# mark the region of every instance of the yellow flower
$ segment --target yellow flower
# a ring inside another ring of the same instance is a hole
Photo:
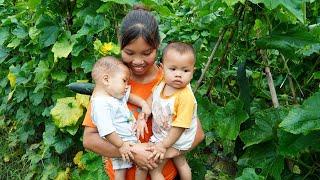
[[[60,171],[56,177],[55,180],[69,180],[70,178],[70,169],[68,166],[65,171]]]
[[[109,53],[109,50],[110,52],[113,48],[113,46],[111,42],[109,43],[103,43],[101,47],[100,46],[100,50],[101,54],[105,55]]]
[[[13,89],[14,88],[16,84],[16,77],[13,73],[9,72],[7,76],[8,79],[10,83],[10,85]]]
[[[85,167],[83,163],[81,162],[81,158],[83,154],[83,151],[79,151],[75,156],[73,160],[74,164],[75,164],[79,167],[78,168],[82,170],[86,168]]]

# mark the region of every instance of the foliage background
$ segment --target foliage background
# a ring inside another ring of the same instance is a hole
[[[207,1],[193,0],[184,1],[176,0],[145,0],[138,2],[145,4],[155,15],[159,21],[162,44],[158,55],[160,60],[162,48],[170,41],[183,41],[193,44],[197,52],[197,69],[192,84],[196,92],[199,108],[199,115],[206,134],[206,140],[188,155],[194,178],[209,179],[303,179],[310,178],[319,179],[320,169],[319,158],[320,142],[320,114],[318,110],[320,103],[319,81],[320,77],[320,2],[315,0],[211,0]],[[133,0],[114,1],[110,0],[0,0],[0,104],[0,140],[2,144],[0,151],[0,179],[89,179],[93,177],[106,180],[100,157],[83,149],[81,125],[88,101],[88,96],[72,93],[65,85],[79,80],[90,81],[90,72],[93,64],[100,57],[107,54],[119,55],[117,44],[117,29],[121,20],[137,1]],[[275,90],[278,104],[269,93],[273,86]],[[270,69],[274,83],[268,83],[269,73]],[[206,69],[206,63],[212,60],[211,64]],[[205,73],[201,82],[196,81]]]

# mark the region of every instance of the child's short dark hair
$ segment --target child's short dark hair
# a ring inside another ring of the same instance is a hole
[[[100,58],[94,65],[91,74],[92,78],[95,82],[99,81],[100,77],[106,74],[110,74],[116,72],[118,72],[120,68],[126,69],[129,73],[129,70],[127,66],[121,61],[114,57],[110,56]]]
[[[125,16],[121,24],[119,37],[121,48],[122,49],[134,40],[140,37],[142,37],[148,44],[154,48],[158,48],[160,41],[159,31],[158,24],[154,16],[148,11],[142,7],[141,6],[137,6]]]
[[[164,48],[163,52],[163,56],[165,56],[168,51],[168,50],[172,49],[175,50],[181,54],[183,54],[189,52],[193,54],[195,60],[196,58],[196,56],[195,51],[192,45],[186,43],[180,42],[172,42],[170,43]]]

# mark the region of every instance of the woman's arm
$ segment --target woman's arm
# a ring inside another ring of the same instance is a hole
[[[111,158],[116,157],[121,157],[119,150],[117,148],[107,141],[101,138],[98,133],[97,129],[93,127],[85,126],[84,132],[83,135],[83,146],[87,149],[103,156]],[[147,158],[150,152],[145,151],[145,149],[147,145],[139,144],[135,144],[137,145],[134,145],[132,149],[133,149],[134,160],[133,161],[140,167],[146,169],[153,169],[157,167],[158,165],[154,162],[150,161],[149,162]]]
[[[204,131],[203,131],[201,123],[198,117],[197,120],[197,129],[196,133],[195,138],[190,149],[187,151],[189,151],[193,149],[203,141],[205,137]]]
[[[103,156],[111,158],[116,157],[120,157],[120,153],[116,147],[107,141],[101,138],[98,133],[97,128],[89,127],[90,126],[85,126],[84,132],[83,135],[83,146],[87,149],[92,151]]]

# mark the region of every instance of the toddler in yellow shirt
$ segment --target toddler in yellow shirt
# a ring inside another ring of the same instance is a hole
[[[166,161],[164,157],[166,150],[170,147],[180,150],[189,150],[195,137],[197,124],[197,103],[191,88],[190,83],[193,76],[195,61],[196,59],[194,50],[192,46],[181,42],[175,42],[167,45],[163,53],[163,65],[164,75],[163,79],[154,89],[152,95],[149,99],[149,104],[151,104],[153,118],[152,127],[153,136],[149,139],[152,144],[153,154],[148,158],[156,160],[163,160],[156,169],[150,171],[151,179],[164,179],[161,172]],[[191,170],[183,154],[172,159],[173,160],[178,171],[181,179],[191,179]]]

